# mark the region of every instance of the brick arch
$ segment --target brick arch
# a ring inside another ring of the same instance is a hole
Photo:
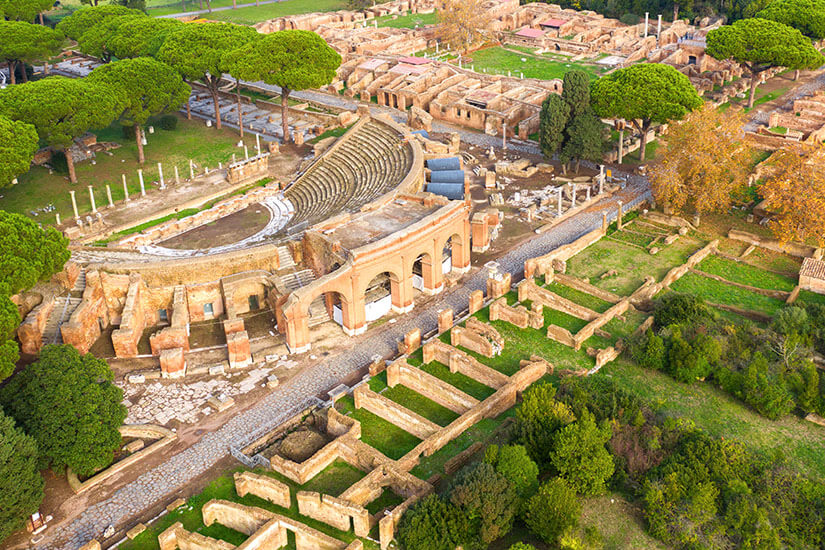
[[[464,233],[463,235],[456,231],[445,236],[438,244],[437,249],[440,253],[446,246],[449,241],[451,248],[451,262],[453,271],[464,272],[468,271],[470,267],[470,246],[469,219],[465,224]]]

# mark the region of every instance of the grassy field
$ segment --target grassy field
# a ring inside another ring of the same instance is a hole
[[[460,373],[452,373],[447,366],[434,361],[427,364],[422,364],[422,354],[420,349],[408,358],[408,362],[414,366],[418,366],[424,371],[452,385],[461,391],[479,400],[483,400],[493,394],[495,390],[469,377]]]
[[[370,380],[369,385],[372,390],[380,393],[385,397],[400,404],[414,412],[441,426],[446,426],[456,419],[459,415],[405,386],[399,384],[392,388],[388,387],[386,381],[386,370]]]
[[[337,496],[366,475],[364,472],[344,461],[337,459],[304,485],[301,490],[313,491],[332,496]]]
[[[577,63],[564,59],[559,60],[558,56],[550,55],[541,56],[521,51],[514,51],[497,46],[483,49],[473,52],[470,56],[472,60],[467,60],[465,64],[470,65],[478,72],[486,72],[496,74],[510,74],[515,77],[519,77],[523,73],[524,78],[532,78],[548,80],[562,78],[566,72],[575,69],[579,69],[588,73],[594,79],[604,72],[604,69],[596,65]]]
[[[548,290],[556,294],[573,302],[597,312],[602,313],[611,307],[612,304],[595,296],[555,282],[548,285],[543,285],[538,279],[536,282]]]
[[[436,12],[426,14],[420,13],[414,14],[410,13],[406,15],[393,18],[395,16],[385,16],[377,19],[378,27],[405,28],[414,28],[420,26],[434,25],[438,23],[438,17]]]
[[[714,255],[711,255],[701,262],[696,268],[701,271],[723,277],[727,280],[758,288],[791,291],[796,285],[796,281],[788,277],[766,271],[750,265]]]
[[[248,495],[242,498],[235,493],[233,473],[245,469],[236,468],[222,475],[213,481],[199,494],[188,499],[186,505],[161,517],[133,540],[125,540],[118,548],[122,550],[159,550],[158,535],[174,523],[180,521],[187,530],[228,542],[236,546],[242,544],[248,536],[216,523],[208,527],[203,524],[201,510],[204,504],[212,499],[222,499],[265,509],[299,521],[308,526],[345,542],[350,542],[356,539],[353,533],[340,531],[326,524],[298,514],[295,494],[299,490],[310,490],[319,491],[329,494],[339,494],[343,488],[343,482],[355,478],[348,465],[345,469],[336,461],[309,483],[301,486],[273,471],[256,469],[255,473],[270,476],[285,483],[290,487],[292,500],[290,510],[282,508],[253,495]],[[367,539],[362,539],[365,550],[377,550],[378,545]],[[288,545],[283,548],[295,550],[294,536],[290,533]]]
[[[110,151],[111,155],[103,153],[97,155],[96,165],[86,162],[76,164],[78,184],[70,184],[64,164],[51,174],[46,167],[34,167],[19,179],[20,184],[0,190],[0,209],[23,214],[47,224],[55,224],[54,212],[46,213],[40,210],[51,203],[64,221],[73,216],[69,191],[75,190],[81,215],[91,211],[87,185],[93,185],[97,206],[107,205],[105,185],[110,184],[114,201],[123,200],[121,174],[126,174],[130,194],[139,193],[137,147],[134,139],[124,139],[119,123],[96,132],[99,142],[118,142],[122,147]],[[167,131],[155,126],[155,134],[147,134],[146,159],[144,174],[147,189],[158,179],[157,162],[163,163],[165,177],[171,180],[174,166],[178,167],[181,177],[188,177],[190,158],[201,168],[205,166],[216,168],[219,162],[228,163],[233,153],[243,152],[236,146],[240,139],[234,130],[208,128],[200,121],[180,118],[176,131]],[[254,135],[252,140],[246,139],[249,146],[254,146]]]
[[[338,401],[336,406],[341,413],[348,414],[362,424],[362,435],[361,440],[391,458],[396,460],[402,457],[420,443],[420,439],[391,423],[364,409],[355,409],[352,396],[348,395]]]
[[[693,294],[713,303],[717,304],[733,306],[769,315],[773,315],[784,305],[783,301],[765,296],[743,289],[735,287],[692,273],[688,273],[671,285],[671,290]]]
[[[783,452],[796,468],[815,479],[825,480],[825,428],[790,415],[775,421],[766,418],[753,411],[733,397],[707,383],[683,384],[663,373],[643,369],[623,359],[619,359],[601,369],[596,376],[610,376],[622,386],[650,402],[663,415],[688,417],[700,428],[715,436],[736,439],[754,450],[771,453]]]
[[[315,12],[325,12],[346,9],[347,5],[345,0],[286,0],[281,2],[218,12],[214,12],[208,16],[209,19],[247,25],[252,25],[259,22],[280,17]]]

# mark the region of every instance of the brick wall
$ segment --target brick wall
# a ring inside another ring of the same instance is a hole
[[[527,300],[539,303],[546,307],[560,311],[582,320],[589,321],[596,319],[599,315],[597,312],[573,302],[537,285],[531,279],[526,279],[518,286],[518,298],[520,302]]]
[[[353,393],[356,408],[363,408],[412,434],[421,439],[425,439],[440,429],[438,425],[418,414],[387,398],[370,390],[365,384],[357,388]]]
[[[286,508],[291,506],[289,486],[269,476],[258,475],[248,471],[243,472],[235,472],[234,479],[236,491],[239,497],[243,497],[248,494],[252,494],[279,506]]]
[[[389,387],[394,387],[399,383],[426,397],[452,411],[461,414],[477,405],[479,401],[438,378],[420,369],[412,367],[408,364],[405,359],[401,358],[390,365],[387,369],[387,378]]]

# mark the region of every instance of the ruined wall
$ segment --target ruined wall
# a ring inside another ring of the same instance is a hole
[[[561,273],[551,272],[554,280],[560,284],[591,295],[611,303],[617,303],[622,297],[611,292],[602,289],[584,280]]]
[[[100,337],[102,328],[108,327],[109,323],[108,313],[99,274],[99,272],[88,272],[86,278],[86,285],[81,302],[72,314],[67,322],[60,326],[61,335],[65,344],[73,345],[81,354],[87,353],[96,340]]]
[[[582,320],[591,321],[599,317],[598,313],[590,309],[573,302],[537,285],[531,279],[526,279],[518,286],[518,300],[521,302],[528,300],[539,303],[546,307],[557,310]]]
[[[404,358],[400,358],[387,367],[387,379],[389,387],[394,387],[398,384],[405,386],[452,411],[461,414],[477,405],[479,401],[438,378],[420,369],[410,366]]]
[[[300,514],[320,521],[343,531],[348,531],[352,529],[357,536],[368,536],[371,527],[370,522],[370,514],[367,509],[344,499],[328,495],[323,495],[316,492],[298,491],[297,496],[298,509]]]
[[[135,357],[138,353],[137,346],[144,330],[145,322],[143,307],[141,296],[144,287],[140,275],[134,274],[129,277],[130,283],[121,317],[120,327],[112,333],[112,341],[116,357],[121,358]]]
[[[239,497],[243,497],[248,494],[252,494],[284,508],[290,508],[291,504],[289,486],[269,476],[258,475],[248,471],[243,472],[235,472],[234,479],[236,491]]]
[[[566,261],[601,239],[606,233],[600,228],[586,234],[573,242],[559,247],[544,256],[529,259],[525,261],[525,278],[528,279],[537,275],[544,275],[549,271],[554,269],[563,273],[566,271]]]
[[[423,346],[423,360],[425,364],[433,361],[437,361],[449,367],[451,372],[460,372],[490,387],[498,389],[507,384],[509,377],[479,362],[464,352],[435,338]]]
[[[544,327],[544,320],[541,304],[534,302],[531,311],[522,305],[514,307],[507,305],[506,298],[502,297],[493,302],[490,306],[489,311],[489,317],[491,321],[500,320],[507,322],[523,329],[529,327],[540,329]]]
[[[21,344],[21,351],[25,354],[38,354],[43,344],[42,340],[47,321],[55,306],[55,298],[52,296],[44,299],[39,305],[32,309],[18,328],[16,333]]]
[[[220,540],[207,537],[198,533],[186,531],[181,522],[176,522],[161,533],[158,537],[159,546],[161,550],[234,550],[235,546],[227,542]]]
[[[412,434],[421,439],[425,439],[441,428],[438,425],[418,414],[387,398],[370,390],[365,384],[355,389],[353,395],[356,409],[363,408]]]

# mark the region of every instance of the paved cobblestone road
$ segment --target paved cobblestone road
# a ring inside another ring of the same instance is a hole
[[[466,308],[470,291],[486,288],[486,270],[481,270],[466,279],[463,284],[444,293],[438,300],[373,334],[366,334],[351,348],[302,373],[270,394],[253,407],[234,417],[219,429],[204,436],[200,441],[116,491],[111,497],[91,506],[70,523],[47,532],[45,539],[35,547],[42,549],[77,548],[92,538],[101,537],[108,524],[121,527],[156,503],[173,499],[179,489],[205,472],[228,454],[231,445],[240,447],[252,441],[259,433],[275,427],[311,404],[317,396],[329,390],[370,362],[374,354],[389,355],[408,330],[419,326],[424,333],[437,327],[437,311],[448,306],[459,312]],[[545,253],[561,245],[572,241],[601,224],[602,211],[608,211],[612,220],[616,214],[615,200],[607,199],[598,204],[596,209],[578,215],[535,237],[509,252],[497,261],[502,269],[511,272],[516,280],[523,278],[523,265],[525,260]],[[634,203],[646,198],[649,192],[645,184],[637,184],[627,189],[636,196]]]

